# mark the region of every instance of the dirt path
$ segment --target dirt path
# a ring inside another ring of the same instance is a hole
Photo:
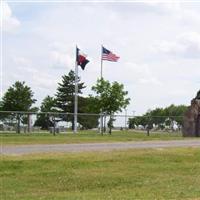
[[[96,143],[74,144],[45,144],[33,145],[5,146],[1,146],[1,154],[8,155],[19,155],[35,153],[42,153],[63,152],[76,152],[97,151],[108,151],[115,150],[132,149],[153,148],[157,148],[178,147],[200,147],[200,140],[192,139],[189,140],[183,140],[161,141],[149,141],[133,142],[129,142],[107,143]]]

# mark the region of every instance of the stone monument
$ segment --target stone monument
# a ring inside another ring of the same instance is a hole
[[[183,121],[183,127],[182,132],[184,137],[200,137],[200,90],[199,90],[196,97],[191,101],[191,105],[188,109],[184,116]]]

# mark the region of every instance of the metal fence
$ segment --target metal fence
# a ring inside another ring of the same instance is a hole
[[[131,130],[140,131],[147,131],[148,135],[150,131],[157,132],[155,131],[164,132],[180,132],[182,127],[183,116],[144,116],[122,115],[118,114],[110,116],[105,113],[99,114],[101,113],[78,113],[78,130],[92,130],[98,132],[96,133],[103,132],[108,133],[111,127],[115,131]],[[73,131],[74,125],[74,113],[43,112],[34,112],[12,111],[0,111],[0,132],[4,133],[10,133],[14,132],[21,133],[40,133],[49,132],[53,134],[64,133],[68,133]],[[102,120],[102,126],[100,127],[101,122]]]

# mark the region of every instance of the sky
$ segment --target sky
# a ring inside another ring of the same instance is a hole
[[[2,74],[1,87],[1,93],[4,94],[8,88],[16,81],[24,81],[32,88],[38,106],[47,95],[55,95],[58,84],[61,80],[62,75],[67,74],[71,69],[74,70],[75,60],[75,46],[77,45],[82,51],[88,55],[89,63],[83,72],[79,67],[79,75],[87,87],[83,92],[85,95],[92,94],[91,88],[100,76],[101,50],[101,44],[114,53],[120,56],[120,60],[116,63],[103,61],[103,77],[111,82],[116,81],[123,83],[131,100],[128,110],[128,114],[135,112],[136,116],[144,113],[149,109],[168,106],[172,104],[178,105],[180,104],[189,105],[191,100],[200,88],[200,3],[196,2],[170,1],[169,3],[156,1],[127,2],[123,1],[109,2],[89,2],[85,3],[71,2],[61,2],[49,1],[38,2],[3,1],[1,5],[1,28],[2,40],[1,47],[2,63],[1,70]]]

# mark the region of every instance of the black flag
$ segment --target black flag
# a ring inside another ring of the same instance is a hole
[[[84,70],[86,65],[86,64],[90,61],[86,59],[87,55],[81,52],[80,49],[77,48],[76,51],[76,59],[77,65],[79,65],[82,69],[83,70]]]

